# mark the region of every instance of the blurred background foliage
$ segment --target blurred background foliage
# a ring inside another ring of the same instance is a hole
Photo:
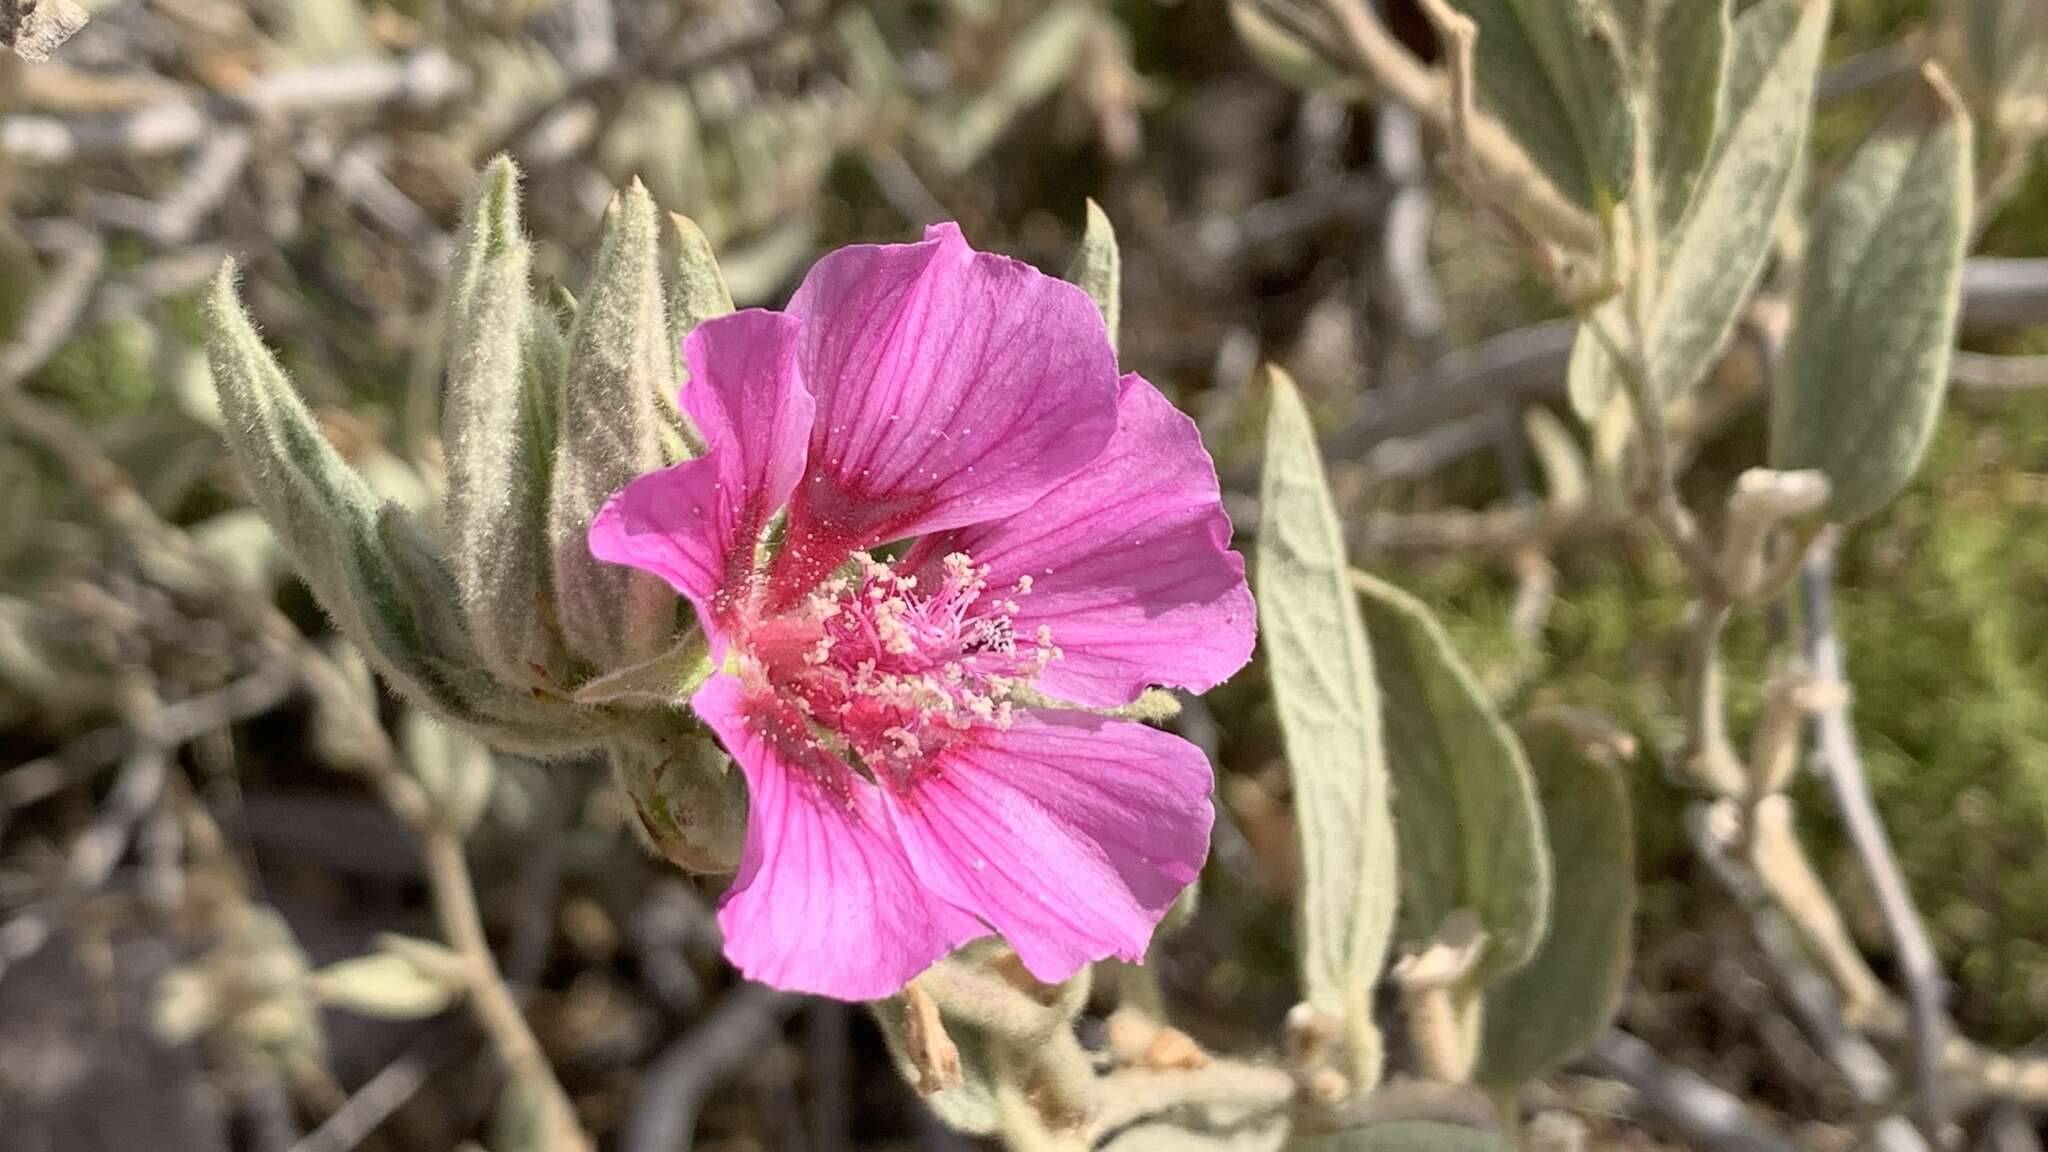
[[[1674,737],[1682,592],[1669,560],[1644,534],[1600,526],[1534,552],[1432,540],[1461,511],[1541,501],[1546,486],[1514,403],[1436,434],[1343,438],[1425,390],[1438,357],[1563,313],[1496,225],[1426,177],[1433,147],[1412,124],[1283,88],[1249,60],[1220,0],[674,0],[99,0],[90,23],[48,63],[0,63],[0,336],[55,343],[23,383],[122,467],[149,506],[227,564],[241,596],[276,596],[307,633],[323,632],[316,607],[280,564],[221,449],[194,300],[224,254],[243,261],[245,299],[334,442],[390,497],[424,511],[438,504],[436,305],[460,198],[479,162],[504,149],[520,159],[542,282],[579,283],[610,190],[636,177],[710,236],[740,304],[778,303],[819,251],[957,218],[975,245],[1063,268],[1093,196],[1116,222],[1123,252],[1122,356],[1199,419],[1230,493],[1244,493],[1263,421],[1256,362],[1285,362],[1336,443],[1329,464],[1364,561],[1435,607],[1482,678],[1517,710],[1547,702],[1607,711],[1659,749]],[[2004,1046],[2038,1042],[2048,1011],[2048,389],[1961,391],[1908,495],[1847,540],[1840,605],[1870,778],[1953,982],[1963,1030]],[[122,670],[146,668],[165,700],[202,698],[250,671],[252,643],[215,599],[103,522],[101,498],[46,452],[0,427],[0,744],[13,768],[0,775],[0,1110],[58,1107],[16,1068],[86,1021],[37,1007],[109,985],[126,1001],[223,938],[188,899],[137,903],[129,880],[64,896],[73,845],[107,803],[109,774],[77,757],[80,740],[119,719]],[[509,938],[542,1035],[594,1132],[620,1132],[649,1066],[724,987],[698,886],[638,853],[600,777],[506,761],[475,851],[488,916]],[[189,787],[224,837],[219,868],[260,892],[316,963],[363,952],[376,931],[422,931],[418,877],[379,840],[398,833],[322,736],[318,708],[293,703],[193,745]],[[1221,752],[1224,825],[1197,921],[1164,948],[1160,971],[1203,1035],[1266,1034],[1289,1003],[1290,836],[1275,720],[1255,666],[1193,714]],[[1648,751],[1633,766],[1642,884],[1638,969],[1624,1020],[1729,1086],[1784,1103],[1782,1067],[1720,970],[1751,947],[1684,847],[1677,791]],[[819,1007],[790,1036],[790,1066],[751,1073],[768,1107],[720,1098],[706,1126],[735,1148],[789,1140],[773,1118],[801,1080],[813,1137],[836,1123],[861,1141],[940,1141],[855,1020],[853,1072],[831,1064],[849,1021]],[[1840,0],[1827,53],[1836,70],[1924,50],[1937,13],[1917,0]],[[437,1147],[478,1130],[479,1072],[457,1040],[435,1059],[435,1107],[414,1109],[402,1147]],[[2048,257],[2048,170],[2026,156],[1979,249],[1995,256]],[[363,1082],[416,1034],[329,1016],[330,1082],[293,1085],[301,1101]],[[1813,167],[1838,163],[1890,100],[1882,80],[1822,100]],[[1880,966],[1887,940],[1830,821],[1814,820],[1811,843]],[[105,1089],[147,1094],[197,1071],[154,1049],[115,1057],[72,1034],[82,1059],[126,1067]],[[1763,416],[1746,412],[1701,449],[1700,470],[1726,476],[1759,461]],[[1730,637],[1731,701],[1742,724],[1754,713],[1768,618]],[[1987,353],[2048,352],[2047,314],[1966,344]],[[138,883],[165,871],[147,843],[194,825],[175,810],[143,824]],[[76,323],[33,332],[30,302],[76,291]],[[1400,0],[1385,7],[1403,37],[1427,50],[1429,24]],[[1554,602],[1528,611],[1529,565],[1555,568]],[[120,1148],[136,1135],[72,1116],[49,1130],[94,1133]],[[526,914],[536,882],[561,893],[537,928]],[[220,1127],[181,1111],[197,1149]],[[1395,206],[1421,191],[1422,232]],[[98,956],[82,978],[51,956]],[[37,916],[56,944],[24,943]],[[808,1094],[829,1075],[840,1104]]]

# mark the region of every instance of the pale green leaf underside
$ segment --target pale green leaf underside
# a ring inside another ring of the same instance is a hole
[[[1478,27],[1474,61],[1479,96],[1564,194],[1590,209],[1619,200],[1626,187],[1631,135],[1630,120],[1613,51],[1581,18],[1576,0],[1452,0]]]
[[[1386,952],[1396,907],[1395,843],[1389,810],[1379,691],[1364,628],[1349,582],[1346,552],[1308,414],[1292,384],[1275,371],[1261,490],[1262,512],[1256,559],[1262,641],[1292,773],[1302,870],[1298,912],[1304,992],[1312,1007],[1353,1024],[1353,1042],[1376,1049],[1358,1056],[1368,1079],[1377,1079],[1377,1034],[1370,1031],[1371,993]]]
[[[1486,992],[1477,1079],[1484,1083],[1510,1085],[1533,1081],[1587,1049],[1613,1019],[1628,966],[1635,894],[1633,841],[1629,800],[1619,771],[1583,756],[1563,733],[1541,730],[1529,733],[1527,749],[1543,809],[1553,869],[1553,900],[1549,928],[1530,963]]]
[[[1452,912],[1466,908],[1478,914],[1488,938],[1476,974],[1483,981],[1520,968],[1532,956],[1545,929],[1550,901],[1549,859],[1533,782],[1516,737],[1490,705],[1482,688],[1457,655],[1439,624],[1421,603],[1395,587],[1361,573],[1354,573],[1383,704],[1385,746],[1401,862],[1401,932],[1411,943],[1429,940]]]
[[[1840,520],[1860,519],[1888,503],[1908,481],[1926,448],[1945,391],[1973,198],[1970,124],[1960,108],[1931,91],[1914,96],[1922,111],[1889,121],[1861,147],[1828,191],[1816,218],[1772,415],[1771,465],[1779,469],[1819,468],[1831,482],[1830,517]]]

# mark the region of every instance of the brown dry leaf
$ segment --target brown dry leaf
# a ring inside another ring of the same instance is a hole
[[[964,1080],[960,1052],[945,1029],[937,1003],[919,983],[914,981],[905,988],[905,1045],[908,1057],[918,1076],[916,1087],[920,1094],[929,1095],[960,1086]]]

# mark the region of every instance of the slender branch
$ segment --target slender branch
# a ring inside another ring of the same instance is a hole
[[[1449,146],[1454,156],[1463,156],[1470,144],[1473,122],[1477,115],[1474,104],[1474,54],[1478,32],[1477,26],[1473,20],[1451,7],[1448,0],[1421,0],[1421,5],[1445,48],[1444,54],[1449,65],[1447,75],[1449,112],[1446,126]]]
[[[1533,233],[1572,250],[1589,253],[1599,251],[1604,238],[1595,219],[1563,196],[1507,131],[1494,119],[1456,101],[1451,80],[1425,65],[1396,40],[1364,0],[1322,0],[1359,65],[1384,93],[1416,110],[1433,125],[1448,131],[1462,114],[1466,119],[1464,156],[1474,178],[1466,183],[1496,202]]]
[[[1709,1152],[1801,1152],[1798,1146],[1761,1127],[1741,1101],[1687,1069],[1667,1063],[1640,1039],[1616,1029],[1603,1035],[1586,1061],[1599,1074],[1625,1082],[1636,1091],[1641,1105],[1692,1144]]]
[[[166,748],[175,748],[203,734],[267,712],[286,699],[297,682],[288,666],[275,662],[210,693],[163,705],[157,717],[157,737]],[[51,755],[23,763],[0,776],[0,814],[46,799],[80,776],[117,762],[137,745],[137,735],[131,724],[119,723],[96,729],[76,738]]]
[[[779,1037],[784,1020],[802,1005],[803,998],[749,983],[724,995],[711,1015],[675,1041],[657,1058],[642,1082],[619,1147],[624,1152],[688,1152],[696,1118],[707,1095],[757,1056],[760,1046]]]
[[[1646,345],[1639,323],[1627,339],[1614,332],[1602,313],[1590,310],[1585,317],[1585,328],[1599,340],[1619,370],[1628,389],[1644,468],[1645,498],[1654,523],[1684,565],[1709,619],[1716,612],[1725,613],[1729,602],[1717,556],[1679,495],[1675,463],[1671,451],[1670,435],[1661,398],[1655,394],[1648,371]],[[1718,623],[1713,627],[1713,644],[1718,644]]]
[[[1997,356],[1958,350],[1952,355],[1950,381],[1953,386],[1967,393],[1993,395],[2009,393],[2028,393],[2048,388],[2048,355]]]
[[[1916,1056],[1918,1125],[1930,1141],[1940,1144],[1948,1115],[1941,1065],[1949,1026],[1945,1004],[1945,978],[1873,800],[1851,726],[1847,690],[1817,714],[1816,753],[1849,838],[1869,880],[1897,954],[1908,997],[1913,1044]],[[1837,532],[1832,528],[1815,540],[1800,579],[1810,666],[1822,684],[1845,684],[1843,651],[1833,625],[1832,590]]]
[[[426,828],[425,858],[430,886],[442,931],[469,968],[468,999],[477,1017],[518,1087],[535,1094],[546,1148],[568,1152],[587,1152],[594,1147],[576,1119],[574,1110],[493,957],[475,900],[475,890],[459,832],[437,819]]]
[[[1750,933],[1772,970],[1785,1000],[1808,1037],[1837,1070],[1860,1101],[1871,1105],[1888,1099],[1896,1089],[1895,1073],[1873,1046],[1847,1024],[1845,1009],[1833,983],[1814,968],[1801,943],[1801,936],[1760,876],[1733,852],[1729,825],[1734,823],[1729,801],[1692,803],[1686,814],[1686,831],[1695,854],[1745,914]]]
[[[290,1152],[350,1152],[364,1142],[382,1124],[417,1093],[434,1074],[456,1056],[465,1046],[474,1047],[474,1038],[461,1030],[443,1030],[431,1032],[367,1081],[322,1123],[291,1146]]]
[[[47,291],[13,343],[0,350],[0,425],[52,455],[110,525],[129,536],[139,549],[187,572],[226,618],[241,621],[323,699],[355,704],[345,712],[392,809],[426,834],[428,871],[445,932],[471,965],[471,1002],[509,1069],[538,1097],[552,1149],[582,1152],[591,1146],[489,952],[459,838],[436,819],[417,783],[404,772],[402,762],[368,700],[362,700],[344,674],[268,599],[242,595],[232,580],[204,578],[215,566],[182,531],[163,521],[136,492],[129,478],[65,412],[25,394],[19,384],[44,362],[75,324],[102,263],[98,240],[87,234],[73,242],[60,282],[66,289]],[[147,742],[152,728],[139,729]]]

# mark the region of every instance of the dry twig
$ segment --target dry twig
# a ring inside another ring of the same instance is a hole
[[[1850,721],[1846,687],[1816,718],[1816,756],[1850,840],[1868,878],[1896,952],[1907,992],[1916,1065],[1917,1122],[1924,1135],[1937,1145],[1943,1141],[1948,1115],[1942,1058],[1950,1028],[1946,1010],[1945,978],[1870,793]],[[1845,685],[1843,653],[1833,625],[1832,585],[1837,534],[1832,528],[1815,541],[1801,574],[1801,597],[1805,618],[1807,657],[1816,679],[1823,684]]]

